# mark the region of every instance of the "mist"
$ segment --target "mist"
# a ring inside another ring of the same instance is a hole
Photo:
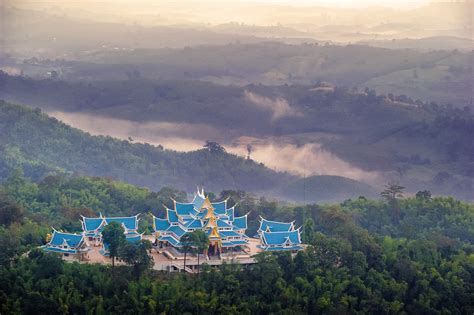
[[[326,150],[318,143],[310,143],[300,146],[277,139],[260,139],[244,137],[232,140],[222,136],[222,132],[206,125],[162,122],[139,123],[126,120],[100,117],[92,115],[79,113],[68,113],[57,111],[52,111],[47,114],[65,123],[94,135],[108,136],[137,143],[147,143],[157,146],[162,145],[165,149],[186,152],[202,149],[206,140],[211,140],[221,142],[228,152],[244,157],[248,154],[246,145],[251,144],[252,148],[250,158],[255,161],[262,163],[268,167],[277,171],[284,171],[298,176],[331,175],[341,176],[373,184],[379,181],[381,174],[377,172],[366,171],[354,166]]]
[[[244,93],[245,98],[252,104],[262,109],[270,112],[272,121],[275,121],[281,118],[286,117],[297,116],[301,116],[301,113],[292,108],[289,104],[287,100],[281,97],[278,97],[274,99],[256,94],[246,90]]]

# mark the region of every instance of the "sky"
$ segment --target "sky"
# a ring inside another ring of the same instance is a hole
[[[341,7],[356,7],[379,6],[392,7],[397,8],[421,6],[422,5],[437,1],[444,1],[442,0],[180,0],[183,4],[183,6],[190,2],[195,3],[204,2],[208,3],[213,2],[221,4],[226,2],[231,3],[261,3],[285,5],[298,6],[318,6]],[[176,0],[95,0],[66,0],[70,3],[82,3],[86,4],[92,2],[99,2],[107,3],[107,2],[144,4],[171,3],[176,3]],[[63,0],[0,0],[0,3],[8,2],[13,3],[21,1],[31,3],[40,2],[44,3],[45,2],[53,3],[58,2],[63,2]],[[443,0],[447,2],[451,0]]]
[[[427,4],[434,1],[428,0],[243,0],[246,2],[280,4],[288,5],[319,6],[353,7],[379,6],[394,7],[413,7],[422,5]],[[231,0],[219,0],[222,1],[233,1]]]

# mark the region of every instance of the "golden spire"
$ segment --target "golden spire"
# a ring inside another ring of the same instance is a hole
[[[211,232],[209,236],[209,238],[219,238],[220,240],[220,235],[217,229],[217,227],[213,227]]]
[[[210,201],[208,196],[207,196],[204,201],[200,207],[200,209],[210,209],[214,210],[214,207],[213,207],[211,202]]]

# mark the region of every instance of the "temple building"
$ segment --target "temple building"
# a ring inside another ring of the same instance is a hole
[[[76,234],[60,232],[54,229],[52,235],[48,235],[49,242],[41,248],[45,249],[44,250],[63,254],[64,256],[75,255],[81,255],[87,252],[86,245],[84,241],[84,236],[81,234]]]
[[[267,220],[261,217],[260,218],[260,225],[258,231],[257,231],[260,238],[261,242],[260,248],[266,251],[297,251],[303,249],[301,245],[301,236],[300,229],[295,229],[294,222],[287,223]]]
[[[101,213],[98,218],[82,217],[82,221],[83,233],[87,240],[93,242],[98,245],[102,242],[102,238],[101,233],[105,226],[113,222],[118,222],[124,229],[126,238],[133,238],[140,237],[141,240],[141,234],[138,233],[138,215],[126,217],[103,217]]]
[[[191,203],[182,203],[175,201],[173,209],[165,208],[166,214],[166,218],[161,218],[153,217],[153,226],[157,242],[159,247],[164,247],[171,246],[179,249],[182,245],[180,240],[186,233],[190,233],[197,230],[203,230],[208,235],[210,243],[207,253],[211,255],[217,255],[223,252],[230,251],[234,249],[238,249],[248,244],[248,239],[245,233],[247,226],[247,215],[239,217],[235,217],[234,207],[227,208],[227,200],[219,202],[210,202],[209,198],[204,194],[204,190],[198,191]]]

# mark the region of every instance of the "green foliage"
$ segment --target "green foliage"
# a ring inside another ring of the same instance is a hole
[[[210,190],[228,186],[256,190],[263,190],[273,187],[277,182],[289,180],[291,176],[273,171],[255,162],[222,151],[222,147],[214,145],[209,148],[187,153],[181,153],[145,144],[136,144],[107,137],[96,137],[70,127],[35,110],[6,103],[1,100],[0,105],[0,172],[0,180],[10,177],[12,189],[16,191],[24,186],[21,182],[15,182],[18,174],[24,171],[27,176],[35,180],[41,179],[49,175],[66,174],[83,174],[110,177],[130,183],[157,189],[169,186],[188,191],[194,191],[196,183],[203,184]],[[31,187],[24,187],[25,191],[35,193]],[[26,194],[20,193],[27,198]]]
[[[123,242],[119,248],[119,257],[132,267],[117,266],[113,274],[107,266],[63,262],[57,255],[31,249],[44,243],[44,237],[50,228],[46,218],[36,215],[37,197],[26,198],[13,190],[4,197],[12,203],[17,198],[26,202],[18,220],[0,228],[0,310],[1,314],[20,313],[50,314],[55,313],[128,313],[144,314],[167,313],[228,313],[232,314],[293,313],[367,314],[418,313],[437,314],[452,313],[471,314],[474,310],[474,229],[474,207],[449,197],[420,197],[397,199],[399,221],[392,220],[393,203],[363,198],[348,200],[340,205],[327,205],[283,206],[241,191],[224,191],[221,195],[230,197],[230,203],[240,200],[237,215],[245,213],[251,209],[248,234],[255,233],[257,216],[286,221],[296,219],[296,226],[304,225],[304,240],[309,242],[308,247],[293,257],[288,253],[261,253],[256,258],[259,263],[248,267],[226,264],[216,271],[205,264],[199,277],[193,275],[160,273],[149,270],[151,261],[147,253],[150,244],[145,242],[134,244]],[[115,205],[132,201],[137,202],[153,193],[101,179],[51,177],[37,185],[21,178],[1,187],[4,192],[14,183],[33,184],[42,196],[57,196],[67,186],[70,194],[66,201],[80,208],[92,198],[77,193],[76,188],[108,197],[102,201]],[[199,248],[193,234],[189,234],[189,248]],[[110,194],[109,187],[120,187],[126,192]],[[167,190],[164,194],[180,195],[175,190]],[[205,236],[199,244],[207,244]],[[29,255],[21,255],[30,249]]]
[[[137,279],[146,271],[152,268],[153,264],[153,259],[149,256],[148,252],[152,246],[150,242],[146,240],[142,240],[137,243],[123,242],[120,246],[118,252],[118,257],[126,263],[133,266],[133,269]]]
[[[201,254],[202,254],[208,249],[209,245],[209,239],[207,235],[204,231],[200,230],[197,230],[190,233],[192,240],[192,245],[195,250],[197,254],[198,264],[198,272],[200,272],[200,260]]]
[[[314,223],[312,219],[313,218],[308,218],[304,223],[302,234],[302,241],[305,243],[309,244],[313,242],[314,236]]]
[[[108,245],[108,251],[110,256],[112,260],[112,266],[116,265],[115,264],[115,257],[118,257],[120,247],[124,246],[125,240],[124,229],[119,223],[115,222],[111,222],[110,224],[106,225],[102,232],[102,239],[104,243]]]
[[[403,196],[403,190],[406,188],[395,183],[389,183],[386,187],[381,193],[380,195],[384,198],[389,202],[393,202],[397,200],[398,198],[402,198]]]

